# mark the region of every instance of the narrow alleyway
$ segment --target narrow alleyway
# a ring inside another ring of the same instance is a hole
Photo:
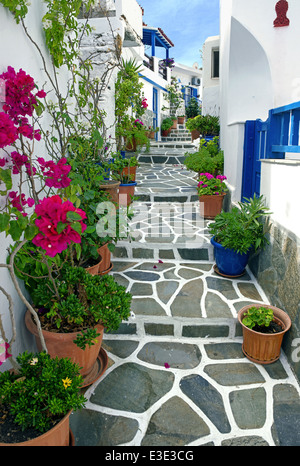
[[[71,415],[71,426],[77,446],[198,446],[202,445],[221,446],[274,446],[300,445],[300,389],[283,353],[279,361],[269,366],[256,365],[243,356],[241,330],[236,318],[237,312],[242,306],[252,302],[269,302],[249,270],[239,279],[231,280],[221,277],[214,272],[213,252],[207,230],[207,222],[200,218],[195,176],[181,165],[183,155],[187,149],[184,142],[163,146],[153,145],[150,154],[142,154],[138,177],[137,200],[133,205],[135,215],[131,224],[134,242],[120,241],[113,257],[113,275],[133,294],[132,315],[128,323],[123,323],[117,333],[105,334],[103,346],[108,356],[108,367],[100,379],[86,390],[88,401],[85,409]]]

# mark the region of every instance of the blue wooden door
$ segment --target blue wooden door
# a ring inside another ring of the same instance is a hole
[[[269,125],[269,121],[263,122],[260,119],[255,121],[247,121],[245,125],[244,151],[243,172],[242,194],[241,198],[251,198],[255,195],[260,196],[261,172],[261,159],[266,158],[267,142],[268,144],[267,138]]]
[[[156,88],[153,88],[153,128],[156,129],[158,125],[158,92]],[[156,141],[158,137],[158,132],[156,132],[155,135]]]

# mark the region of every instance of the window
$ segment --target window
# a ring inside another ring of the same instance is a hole
[[[213,49],[212,52],[212,78],[219,78],[219,49]]]

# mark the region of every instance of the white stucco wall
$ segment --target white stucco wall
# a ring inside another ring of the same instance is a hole
[[[208,38],[203,45],[203,71],[202,94],[202,114],[206,115],[207,114],[217,116],[219,116],[220,112],[220,79],[212,77],[212,51],[215,49],[219,49],[220,45],[220,36],[213,36]]]
[[[300,70],[299,49],[300,3],[296,0],[290,0],[288,14],[290,21],[290,27],[274,28],[273,23],[276,17],[275,0],[253,0],[249,2],[242,2],[238,0],[220,0],[220,92],[221,144],[225,157],[225,173],[229,180],[230,185],[234,187],[233,201],[239,201],[241,195],[242,161],[243,155],[243,140],[240,136],[240,130],[239,126],[247,120],[259,118],[263,120],[267,119],[269,109],[288,104],[300,99]]]
[[[43,70],[42,62],[34,47],[25,35],[21,26],[16,24],[10,12],[0,6],[0,26],[2,45],[0,52],[0,73],[5,72],[8,66],[14,67],[17,71],[22,68],[27,73],[31,75],[40,88],[50,89],[48,85],[43,86],[47,79]],[[20,300],[13,286],[8,271],[0,267],[0,281],[1,285],[13,298],[15,312],[17,331],[17,341],[14,345],[12,354],[16,355],[25,350],[35,350],[35,344],[33,339],[25,327],[24,322],[25,309],[23,304]],[[44,6],[42,2],[35,1],[31,6],[27,17],[25,21],[30,27],[30,32],[38,44],[45,56],[47,65],[51,69],[50,64],[44,43],[44,39],[42,30],[39,25],[44,14],[43,10]],[[5,297],[0,292],[0,306],[2,318],[7,339],[11,338],[11,324],[8,312],[8,305]],[[11,242],[10,237],[6,238],[4,233],[0,233],[0,262],[5,264],[7,256],[7,249]],[[46,157],[42,142],[36,143],[36,149],[39,148],[41,157]],[[61,69],[60,78],[62,83],[66,83],[66,74]],[[0,368],[0,370],[6,370],[7,366],[4,363]]]

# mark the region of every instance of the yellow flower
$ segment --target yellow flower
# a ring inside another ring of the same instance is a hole
[[[71,379],[67,377],[66,379],[62,379],[63,385],[64,383],[64,388],[66,389],[72,384],[72,380]]]

